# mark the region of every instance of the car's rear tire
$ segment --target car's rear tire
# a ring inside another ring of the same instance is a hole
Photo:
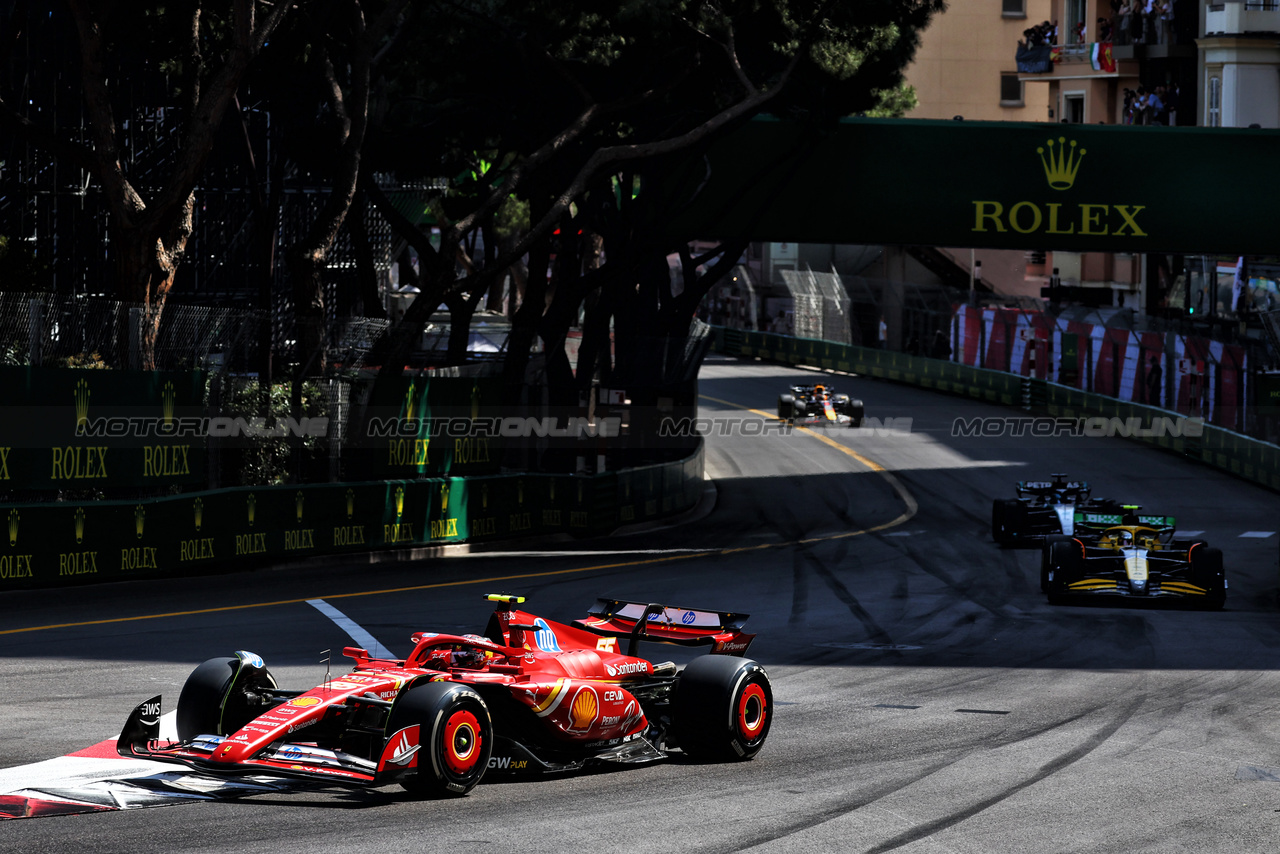
[[[703,761],[742,761],[752,759],[762,747],[770,729],[773,710],[771,683],[763,667],[753,660],[721,655],[706,655],[694,659],[683,670],[677,683],[673,703],[673,733],[680,748],[691,758]]]
[[[1223,552],[1219,549],[1204,546],[1193,548],[1190,552],[1190,560],[1193,583],[1210,591],[1204,599],[1203,607],[1210,610],[1221,610],[1225,605],[1226,585],[1223,563]]]
[[[478,693],[468,686],[449,682],[432,682],[412,687],[398,698],[391,712],[386,731],[389,737],[406,727],[418,724],[420,749],[416,773],[400,781],[403,788],[415,797],[459,797],[467,794],[479,783],[488,766],[493,748],[493,727],[488,707]]]
[[[1002,545],[1012,544],[1016,539],[1016,532],[1025,526],[1026,514],[1026,507],[1021,501],[1014,499],[994,499],[992,507],[992,537],[994,541]]]
[[[850,418],[849,424],[851,428],[857,428],[862,426],[865,412],[862,400],[851,400],[848,405],[848,414]]]
[[[226,657],[207,660],[194,670],[186,681],[180,694],[175,716],[178,739],[185,741],[202,734],[231,735],[255,718],[261,712],[262,704],[253,702],[246,693],[262,687],[278,687],[270,671],[265,668],[249,667],[240,658]]]

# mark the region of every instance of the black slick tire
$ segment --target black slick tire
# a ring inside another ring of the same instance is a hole
[[[404,727],[419,726],[419,753],[416,773],[401,780],[402,787],[415,797],[428,798],[459,797],[467,794],[479,783],[487,769],[493,748],[493,728],[489,710],[480,695],[469,686],[448,682],[432,682],[413,686],[398,698],[391,712],[386,729],[387,738],[391,738]]]
[[[695,760],[713,762],[752,760],[763,746],[770,728],[773,711],[771,683],[763,667],[753,660],[721,655],[704,655],[691,661],[680,675],[672,702],[673,730],[677,743],[686,755]]]
[[[247,667],[238,658],[226,657],[207,660],[194,670],[186,681],[180,694],[176,711],[176,726],[179,739],[185,741],[202,734],[231,735],[257,716],[261,709],[250,704],[245,692],[264,687],[278,687],[269,670]]]

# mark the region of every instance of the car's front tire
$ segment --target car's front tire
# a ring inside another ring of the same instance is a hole
[[[273,675],[264,667],[254,667],[235,657],[209,659],[194,670],[186,681],[180,694],[176,711],[176,726],[179,740],[186,741],[202,734],[231,735],[259,715],[262,703],[250,694],[257,688],[278,688]]]
[[[783,421],[788,421],[794,419],[795,415],[795,400],[793,395],[784,394],[779,396],[778,403],[778,418]]]
[[[1077,578],[1082,572],[1084,558],[1081,544],[1073,538],[1064,536],[1053,536],[1046,538],[1042,560],[1044,588],[1049,604],[1061,604],[1064,600],[1064,593],[1070,581]]]
[[[763,667],[753,660],[721,655],[705,655],[692,660],[680,674],[673,700],[673,732],[680,747],[691,758],[704,761],[740,761],[752,759],[762,747],[770,729],[773,711],[771,683]]]
[[[456,797],[466,795],[479,783],[488,766],[493,748],[493,726],[488,708],[478,693],[468,686],[449,682],[432,682],[412,687],[398,698],[391,712],[386,729],[388,738],[407,726],[418,725],[420,751],[416,773],[400,781],[404,789],[416,797]]]
[[[1203,607],[1210,610],[1220,610],[1225,606],[1226,584],[1223,563],[1223,554],[1220,549],[1203,546],[1190,549],[1189,560],[1195,585],[1203,587],[1209,591],[1204,600]]]

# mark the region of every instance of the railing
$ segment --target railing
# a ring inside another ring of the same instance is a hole
[[[1268,33],[1280,32],[1280,3],[1273,0],[1250,0],[1250,2],[1226,2],[1209,5],[1206,9],[1205,18],[1205,35],[1222,34]]]

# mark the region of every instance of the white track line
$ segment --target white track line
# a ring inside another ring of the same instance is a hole
[[[399,659],[368,632],[340,611],[322,599],[312,599],[307,602],[330,619],[341,628],[360,646],[365,649],[375,658],[390,659]]]
[[[1260,539],[1272,537],[1275,532],[1271,531],[1247,531],[1239,535],[1240,538],[1256,538]]]

